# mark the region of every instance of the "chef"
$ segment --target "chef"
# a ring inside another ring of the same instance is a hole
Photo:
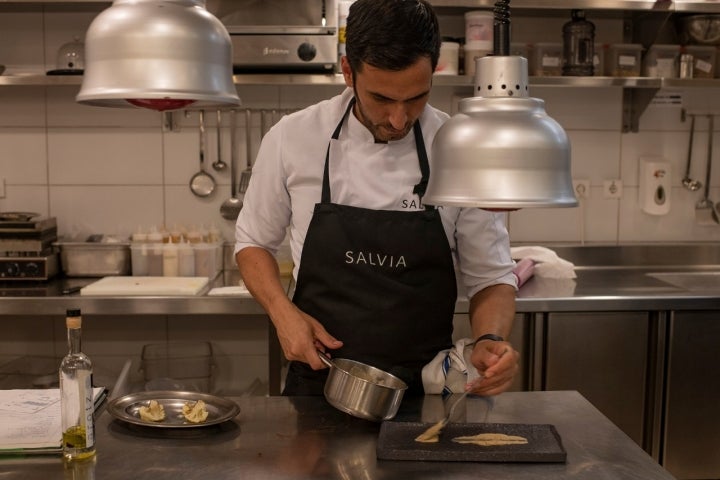
[[[482,339],[474,345],[471,360],[485,378],[472,386],[472,394],[493,395],[508,389],[517,370],[518,354],[507,341],[514,317],[516,284],[504,214],[475,208],[435,207],[422,204],[429,175],[428,153],[434,136],[448,115],[428,105],[434,69],[438,63],[440,40],[437,17],[426,0],[358,0],[352,4],[347,21],[346,54],[340,62],[347,89],[339,95],[282,118],[263,138],[236,227],[236,260],[247,288],[268,314],[275,327],[285,356],[290,362],[283,395],[321,395],[327,373],[317,351],[366,363],[398,376],[410,385],[407,394],[423,394],[421,368],[452,343],[453,317],[458,287],[470,297],[470,320],[474,337]],[[273,256],[286,235],[289,230],[296,286],[291,302],[281,284],[278,265]]]

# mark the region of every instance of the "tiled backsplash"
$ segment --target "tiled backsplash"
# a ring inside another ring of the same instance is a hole
[[[219,227],[227,241],[232,239],[233,225],[218,214],[221,203],[230,196],[229,171],[215,172],[209,166],[216,159],[214,115],[208,115],[208,148],[205,166],[219,184],[209,198],[194,197],[187,182],[199,168],[197,113],[177,114],[178,131],[163,131],[161,114],[149,111],[81,106],[74,101],[78,86],[4,86],[0,90],[0,181],[5,180],[5,197],[0,199],[0,211],[16,210],[35,211],[57,217],[60,234],[83,233],[130,234],[139,227],[176,224]],[[577,209],[527,209],[509,214],[510,239],[517,243],[565,242],[572,243],[687,242],[720,240],[720,226],[703,226],[695,224],[694,205],[703,193],[686,191],[680,182],[685,170],[689,122],[681,122],[681,107],[720,112],[720,96],[713,88],[690,88],[679,92],[681,99],[674,105],[651,105],[642,113],[639,133],[622,133],[622,88],[531,87],[531,95],[545,100],[548,113],[561,123],[571,137],[573,178],[590,180],[590,193]],[[0,10],[0,61],[8,66],[8,72],[42,72],[53,68],[58,47],[83,33],[95,14],[94,7],[66,8],[58,6]],[[237,86],[244,108],[297,109],[342,91],[342,86]],[[672,164],[671,208],[668,215],[654,216],[641,211],[638,201],[638,164],[641,156],[661,157]],[[691,177],[704,179],[708,122],[702,117],[697,122]],[[450,113],[458,98],[472,94],[471,87],[435,87],[430,103]],[[546,41],[554,38],[542,25],[518,18],[524,35]],[[622,198],[605,198],[603,186],[605,180],[622,180]],[[246,165],[244,115],[238,115],[239,162]],[[614,22],[602,21],[603,42],[621,34]],[[251,150],[256,153],[260,136],[260,115],[253,116]],[[720,199],[720,168],[714,169],[710,198]],[[224,159],[229,159],[228,115],[222,128]],[[454,28],[448,19],[442,19],[446,28]]]
[[[214,195],[200,199],[191,193],[187,182],[199,168],[197,113],[178,114],[179,131],[163,131],[161,115],[150,111],[107,109],[75,104],[76,86],[7,86],[0,88],[0,176],[5,182],[5,197],[0,199],[0,211],[33,211],[57,217],[61,234],[84,233],[128,234],[151,225],[217,225],[227,240],[232,240],[233,224],[219,216],[220,205],[230,194],[228,171],[214,172],[209,166],[216,159],[214,117],[209,115],[208,146],[205,166],[219,182]],[[571,139],[573,177],[590,180],[590,194],[577,209],[527,209],[509,214],[509,224],[513,243],[547,242],[602,243],[711,241],[720,239],[720,226],[702,226],[695,223],[694,206],[703,191],[691,192],[681,186],[687,157],[689,122],[680,121],[681,105],[650,105],[641,117],[639,133],[621,133],[622,89],[613,87],[601,88],[533,87],[531,95],[545,99],[548,113],[563,125]],[[672,184],[670,213],[662,217],[643,213],[638,202],[638,159],[647,156],[661,157],[671,163]],[[296,108],[340,91],[342,87],[239,86],[244,108]],[[704,180],[707,153],[708,121],[702,117],[697,119],[691,177]],[[436,87],[430,102],[450,112],[455,97],[470,93],[460,87]],[[718,95],[714,89],[686,89],[682,100],[689,109],[708,108],[705,103]],[[603,180],[621,179],[623,187],[621,199],[604,198]],[[245,166],[245,116],[238,113],[239,163]],[[260,115],[253,115],[251,149],[256,153],[260,138]],[[720,168],[713,169],[710,198],[720,199]],[[229,127],[222,126],[223,158],[229,159]]]
[[[213,196],[204,199],[192,195],[188,182],[199,168],[197,114],[177,115],[179,130],[164,132],[160,113],[136,109],[108,109],[78,105],[74,100],[78,86],[0,86],[0,182],[4,182],[4,195],[0,200],[0,211],[33,211],[57,217],[60,234],[86,233],[129,234],[141,227],[176,224],[219,227],[226,240],[232,240],[234,224],[219,215],[220,204],[230,195],[229,172],[214,172],[209,165],[216,160],[214,115],[209,115],[207,168],[219,182]],[[590,193],[577,209],[525,209],[509,214],[510,239],[516,243],[576,243],[611,244],[666,242],[704,242],[720,240],[720,226],[700,226],[695,221],[695,206],[703,191],[691,192],[681,186],[687,155],[689,122],[681,122],[681,108],[720,112],[720,96],[715,88],[691,88],[679,92],[682,101],[674,105],[649,105],[641,117],[639,133],[622,133],[622,88],[531,87],[531,95],[545,100],[548,113],[563,125],[571,138],[573,178],[590,180]],[[60,45],[83,33],[93,16],[92,7],[73,8],[28,6],[0,10],[0,62],[8,67],[7,73],[40,73],[55,68],[55,56]],[[142,343],[197,337],[194,319],[156,316],[149,318],[100,318],[87,322],[87,350],[102,369],[117,372],[126,358],[138,359]],[[203,337],[216,345],[223,371],[220,383],[230,391],[240,391],[257,377],[267,379],[266,330],[264,319],[239,327],[237,317],[220,317],[203,322]],[[16,355],[60,355],[63,350],[64,337],[59,316],[18,320],[0,343],[0,361]],[[341,86],[237,86],[245,109],[297,109],[340,92]],[[638,165],[642,156],[660,156],[672,164],[671,210],[666,216],[644,214],[638,203]],[[697,121],[691,177],[704,180],[708,122],[704,117]],[[430,103],[450,113],[458,97],[472,95],[471,87],[435,87]],[[245,166],[245,116],[238,115],[239,165]],[[603,181],[622,180],[621,199],[604,198]],[[535,32],[537,41],[550,41],[555,38],[536,24],[523,24],[523,36]],[[710,197],[720,201],[720,166],[713,169]],[[260,134],[260,115],[253,117],[251,149],[257,152]],[[229,160],[228,120],[223,123],[223,158]],[[619,37],[623,30],[614,22],[601,29]],[[715,143],[720,150],[720,135],[715,134]]]

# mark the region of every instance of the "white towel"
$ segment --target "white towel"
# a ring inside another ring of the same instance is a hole
[[[511,247],[511,256],[515,259],[522,259],[529,258],[535,263],[534,274],[541,277],[558,279],[567,278],[577,278],[574,269],[574,264],[559,257],[554,251],[544,247],[536,246],[527,246],[523,247]]]
[[[465,386],[479,377],[478,371],[472,364],[470,358],[472,347],[465,347],[474,340],[469,338],[464,338],[457,341],[452,348],[440,351],[422,370],[422,378],[425,394],[461,393],[465,391]]]

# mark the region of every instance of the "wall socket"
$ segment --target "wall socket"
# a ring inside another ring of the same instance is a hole
[[[618,179],[612,179],[603,181],[603,197],[607,199],[618,199],[622,197],[622,181]]]
[[[573,179],[573,187],[575,194],[577,198],[588,198],[590,195],[590,181],[586,179]]]

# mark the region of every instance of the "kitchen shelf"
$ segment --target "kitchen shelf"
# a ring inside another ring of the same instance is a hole
[[[605,77],[601,76],[585,77],[576,77],[552,76],[542,77],[530,76],[530,86],[557,87],[588,87],[592,88],[605,87],[644,88],[650,89],[671,88],[720,87],[720,79],[687,79],[644,77]],[[344,80],[342,74],[331,74],[274,73],[270,74],[238,74],[233,76],[234,84],[241,86],[283,86],[344,85]],[[82,81],[82,75],[71,75],[67,76],[35,74],[23,74],[19,75],[0,75],[0,86],[47,86],[80,85]],[[471,76],[459,75],[436,75],[433,79],[434,86],[443,86],[472,87],[475,79]]]
[[[678,12],[720,12],[720,2],[714,1],[681,1],[659,0],[654,1],[642,0],[513,0],[510,4],[511,11],[522,10],[567,10],[571,9],[600,10]],[[497,0],[429,0],[432,5],[437,8],[469,8],[492,9]]]
[[[559,77],[530,77],[530,87],[554,87],[595,88],[614,87],[623,88],[623,115],[622,132],[638,131],[639,118],[660,88],[720,88],[720,79],[690,79],[631,77]],[[277,74],[241,74],[233,76],[234,84],[238,86],[340,86],[345,85],[342,74],[291,74],[279,73]],[[52,76],[35,74],[33,75],[0,75],[0,86],[80,86],[83,76]],[[474,77],[459,75],[438,75],[433,78],[434,86],[466,87],[472,88],[474,84]]]

